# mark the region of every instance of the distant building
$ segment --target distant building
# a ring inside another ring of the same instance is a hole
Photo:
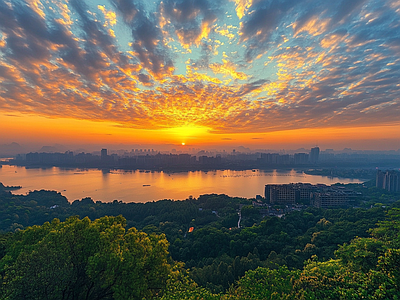
[[[104,162],[108,160],[108,153],[107,149],[101,149],[101,160]]]
[[[106,149],[102,149],[101,152],[101,157],[100,155],[101,162],[103,166],[109,165],[117,161],[118,159],[118,155],[114,154],[112,155],[108,155],[108,150]]]
[[[271,203],[271,198],[270,194],[271,188],[272,185],[265,185],[265,187],[264,196],[267,203]]]
[[[338,190],[329,190],[327,191],[323,191],[314,193],[311,204],[316,207],[321,208],[338,207],[347,206],[349,203],[350,198],[348,194],[342,191]]]
[[[376,176],[376,187],[384,189],[390,192],[399,192],[400,190],[400,172],[391,170],[384,172],[380,171],[382,170],[378,170]]]
[[[291,205],[296,203],[300,203],[309,204],[312,193],[317,187],[307,183],[292,183],[290,184],[281,184],[265,185],[265,198],[267,203],[274,204]]]
[[[338,186],[329,186],[322,184],[314,185],[307,183],[292,183],[290,184],[285,184],[277,185],[279,184],[265,185],[265,198],[267,203],[279,205],[292,205],[296,203],[309,204],[322,208],[346,206],[352,203],[358,195],[354,191]]]
[[[271,204],[290,205],[295,204],[296,200],[296,192],[292,185],[275,185],[271,187],[270,192],[270,202]]]
[[[315,164],[316,163],[318,162],[319,158],[320,148],[318,147],[313,147],[315,148],[311,148],[310,154],[309,156],[310,162]]]
[[[101,158],[104,158],[108,156],[108,150],[106,149],[101,149]]]
[[[307,164],[309,159],[309,154],[305,153],[295,153],[294,156],[294,164]]]
[[[385,173],[380,170],[377,170],[376,177],[376,186],[377,188],[381,188],[384,189],[384,183]]]

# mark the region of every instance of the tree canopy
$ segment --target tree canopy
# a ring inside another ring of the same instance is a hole
[[[374,205],[369,208],[327,209],[309,208],[288,213],[281,218],[261,215],[256,206],[250,206],[251,200],[212,194],[182,201],[166,200],[142,204],[117,202],[104,203],[86,198],[69,204],[61,194],[38,190],[25,196],[6,193],[0,195],[0,223],[4,233],[0,233],[0,299],[161,299],[195,299],[199,300],[230,299],[400,299],[400,234],[400,201],[391,202],[390,206]],[[236,228],[240,209],[242,218],[240,228]],[[125,216],[108,217],[103,215],[120,213]],[[50,218],[54,221],[32,226]],[[66,216],[79,213],[82,218]]]
[[[105,217],[92,221],[88,218],[69,217],[64,223],[55,218],[51,223],[47,222],[41,226],[34,226],[15,233],[8,241],[6,254],[0,261],[0,270],[3,282],[1,299],[11,300],[16,299],[63,299],[67,300],[80,299],[139,299],[148,298],[157,294],[164,288],[170,267],[167,261],[168,251],[168,243],[164,235],[148,235],[133,228],[125,231],[126,221],[122,216],[115,217]]]

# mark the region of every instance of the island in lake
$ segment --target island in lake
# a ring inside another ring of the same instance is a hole
[[[4,184],[0,182],[0,190],[7,191],[18,190],[22,188],[22,186],[4,186]]]

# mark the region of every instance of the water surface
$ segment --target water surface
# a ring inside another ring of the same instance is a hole
[[[94,169],[64,169],[56,167],[48,168],[31,168],[3,165],[0,169],[0,181],[5,185],[20,185],[23,189],[13,192],[17,194],[23,194],[30,191],[42,189],[60,191],[70,201],[90,197],[95,201],[99,200],[107,202],[115,200],[121,200],[125,202],[145,202],[166,199],[184,200],[190,196],[197,197],[202,194],[212,193],[225,194],[232,196],[251,198],[258,194],[264,196],[264,184],[280,184],[302,182],[331,184],[339,182],[344,183],[359,183],[361,180],[309,175],[292,170],[288,171],[277,170],[269,171],[253,170],[237,171],[230,170],[182,172],[176,173],[171,173],[147,171],[100,170]]]

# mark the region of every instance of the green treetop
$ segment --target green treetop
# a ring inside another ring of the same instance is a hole
[[[0,298],[9,300],[14,299],[120,299],[122,300],[150,298],[158,293],[164,288],[170,269],[167,259],[168,243],[164,235],[148,235],[133,228],[125,231],[126,221],[121,215],[117,217],[105,217],[92,221],[88,218],[80,219],[76,217],[70,217],[65,222],[61,222],[57,219],[43,225],[30,227],[25,230],[17,232],[8,242],[6,254],[0,261],[0,270],[3,283]]]

